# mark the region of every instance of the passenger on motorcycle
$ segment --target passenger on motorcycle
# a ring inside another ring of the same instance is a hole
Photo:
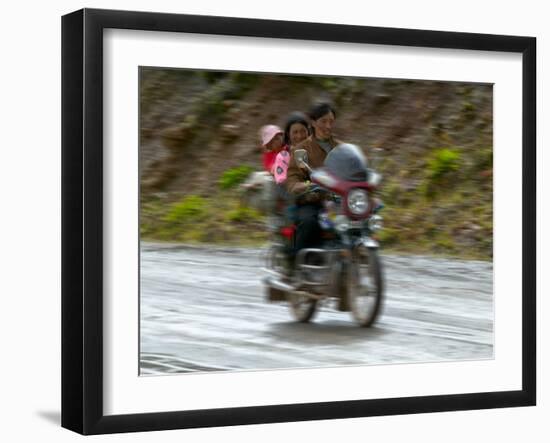
[[[284,143],[288,146],[290,150],[306,139],[310,133],[307,117],[303,113],[296,111],[289,115],[286,122],[284,132]],[[273,172],[274,177],[277,184],[282,184],[286,181],[288,168],[290,160],[290,152],[283,150],[276,156]]]
[[[278,154],[284,151],[288,151],[288,147],[284,142],[284,133],[282,129],[275,125],[265,125],[260,130],[260,136],[262,149],[263,153],[262,157],[264,168],[268,173],[272,174],[275,161]]]
[[[317,247],[321,240],[321,230],[318,223],[318,215],[321,208],[321,203],[319,194],[308,192],[310,185],[308,172],[297,164],[294,154],[296,149],[304,149],[307,153],[307,162],[312,169],[321,167],[328,153],[341,142],[333,138],[333,129],[336,117],[336,112],[330,103],[322,102],[314,105],[309,112],[313,133],[301,143],[291,149],[291,157],[287,173],[286,188],[296,199],[297,209],[296,219],[297,223],[294,254],[298,253],[299,249]]]

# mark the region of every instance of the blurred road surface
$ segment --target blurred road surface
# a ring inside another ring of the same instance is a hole
[[[380,317],[373,327],[367,329],[356,326],[350,313],[337,311],[333,303],[321,307],[310,324],[302,324],[294,322],[287,303],[267,303],[261,282],[262,250],[160,245],[141,243],[140,342],[141,375],[149,375],[197,371],[324,367],[353,365],[489,359],[493,357],[493,329],[492,262],[453,260],[420,256],[382,256],[386,280],[385,303]]]

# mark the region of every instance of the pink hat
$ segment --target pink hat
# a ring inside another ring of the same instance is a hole
[[[281,128],[275,125],[267,125],[262,127],[260,131],[260,135],[262,143],[262,147],[266,145],[273,139],[275,135],[280,134],[278,133],[283,134],[283,132]]]

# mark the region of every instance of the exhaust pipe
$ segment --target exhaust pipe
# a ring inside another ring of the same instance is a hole
[[[280,291],[291,292],[296,290],[297,289],[293,286],[283,282],[273,277],[265,277],[263,280],[264,285],[276,289]]]
[[[324,298],[323,296],[315,294],[305,291],[297,290],[297,288],[293,286],[276,279],[272,277],[265,277],[263,280],[264,285],[271,290],[268,294],[268,299],[271,301],[287,301],[287,295],[291,295],[294,294],[308,297],[314,299],[320,300]]]

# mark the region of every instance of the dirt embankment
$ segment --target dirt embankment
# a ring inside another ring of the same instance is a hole
[[[266,75],[150,69],[143,68],[140,75],[140,166],[141,170],[142,234],[150,238],[179,239],[164,231],[171,207],[189,196],[199,197],[208,203],[220,196],[219,181],[224,172],[243,165],[261,170],[258,131],[263,124],[273,123],[283,125],[287,115],[294,110],[306,110],[315,99],[331,99],[337,110],[336,138],[360,145],[385,178],[381,193],[385,203],[386,228],[380,238],[387,246],[409,252],[431,252],[485,258],[492,257],[492,85],[387,79],[368,79]],[[241,217],[224,217],[219,223],[245,224]],[[229,201],[235,196],[225,191],[223,201]],[[220,240],[231,240],[231,233]],[[192,221],[189,215],[181,224]]]

